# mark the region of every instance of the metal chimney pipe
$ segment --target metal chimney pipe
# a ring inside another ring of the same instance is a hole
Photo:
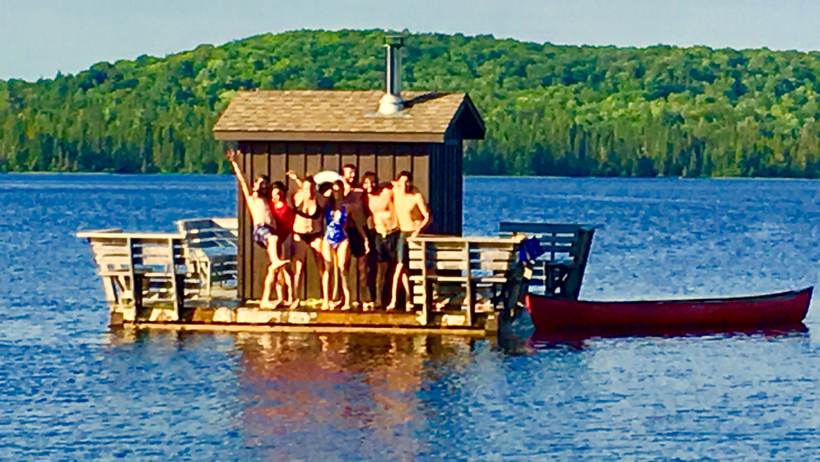
[[[385,89],[386,93],[381,99],[379,103],[379,113],[386,115],[390,115],[400,112],[404,106],[404,102],[401,96],[401,62],[400,49],[404,44],[405,40],[405,36],[399,35],[390,35],[385,37],[386,58],[385,77]]]

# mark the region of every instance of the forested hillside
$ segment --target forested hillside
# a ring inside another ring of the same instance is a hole
[[[705,47],[681,48],[661,46],[642,49],[540,45],[484,36],[412,35],[404,52],[404,88],[468,92],[486,119],[488,139],[467,145],[465,166],[467,173],[490,174],[666,176],[820,176],[820,53],[776,52],[765,50],[713,50]],[[221,159],[222,146],[213,140],[210,129],[237,89],[382,88],[383,56],[381,31],[302,31],[254,37],[217,47],[207,45],[162,59],[144,56],[132,61],[99,63],[75,76],[60,75],[34,83],[16,80],[0,81],[0,171],[214,172],[226,169]]]

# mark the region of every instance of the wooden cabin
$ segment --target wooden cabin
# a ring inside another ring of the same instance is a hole
[[[463,139],[483,139],[485,131],[483,120],[467,94],[426,91],[400,91],[398,48],[402,43],[394,41],[387,45],[387,89],[363,91],[323,90],[278,90],[238,92],[212,129],[216,140],[236,142],[242,154],[240,165],[249,182],[257,175],[266,174],[274,181],[287,181],[285,173],[292,169],[301,177],[327,170],[340,171],[344,164],[356,165],[359,177],[370,171],[376,173],[380,182],[392,180],[403,170],[411,171],[415,184],[428,201],[433,221],[425,233],[461,236],[462,227],[462,169]],[[238,287],[239,299],[259,299],[268,258],[260,247],[254,246],[250,238],[252,224],[240,191],[238,203],[239,230]],[[311,262],[308,267],[304,298],[319,298],[318,275]],[[358,290],[351,283],[352,296],[358,300]],[[289,193],[295,191],[295,183],[287,182]]]

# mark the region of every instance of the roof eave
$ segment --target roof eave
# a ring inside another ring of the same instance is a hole
[[[283,131],[247,131],[214,129],[213,133],[216,140],[223,141],[257,141],[280,142],[391,142],[414,143],[444,143],[445,133],[390,133],[368,132],[317,132],[294,131],[289,132]]]
[[[485,124],[480,114],[467,93],[465,93],[462,101],[451,120],[448,129],[448,133],[453,137],[452,131],[457,129],[458,137],[462,139],[484,139],[485,135]]]

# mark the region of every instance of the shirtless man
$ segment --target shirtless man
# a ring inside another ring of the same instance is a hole
[[[372,308],[373,302],[367,289],[367,256],[370,251],[369,239],[366,232],[367,214],[364,191],[356,185],[357,173],[356,167],[352,164],[346,164],[342,169],[342,173],[344,189],[344,197],[343,202],[347,211],[347,224],[346,231],[349,241],[351,255],[356,262],[358,278],[357,282],[363,310],[366,311]]]
[[[371,211],[369,205],[369,197],[376,193],[378,183],[375,173],[371,172],[366,172],[362,178],[361,184],[363,195],[363,201],[367,218],[365,224],[365,231],[370,251],[365,257],[366,275],[367,296],[370,302],[363,305],[365,311],[369,311],[374,309],[376,300],[381,300],[381,297],[377,298],[376,293],[377,263],[377,253],[375,247],[375,240],[376,234]]]
[[[397,246],[400,233],[398,221],[393,201],[393,191],[391,182],[378,185],[375,176],[368,172],[363,183],[368,199],[368,205],[375,235],[373,249],[376,270],[374,286],[374,297],[378,308],[383,308],[382,295],[389,265],[397,263]]]
[[[252,238],[255,243],[266,250],[270,261],[264,285],[260,308],[267,309],[273,309],[283,302],[280,298],[273,303],[270,299],[272,286],[278,273],[289,262],[280,258],[278,251],[279,238],[276,232],[274,217],[270,204],[268,195],[269,183],[267,176],[261,175],[254,180],[252,193],[249,189],[245,179],[236,161],[239,152],[231,149],[226,152],[226,156],[233,168],[241,188],[253,222]]]
[[[401,171],[393,185],[393,200],[400,231],[397,246],[398,259],[392,285],[392,300],[386,311],[396,309],[398,285],[401,280],[406,296],[406,311],[413,311],[412,294],[410,290],[407,269],[409,262],[409,249],[407,239],[418,236],[430,222],[430,213],[422,194],[412,186],[412,174],[407,171]]]
[[[320,274],[324,272],[322,249],[324,230],[324,198],[320,195],[316,194],[314,181],[311,175],[302,180],[292,171],[288,171],[286,175],[296,183],[299,189],[293,195],[294,210],[295,215],[293,225],[294,257],[294,269],[293,288],[295,295],[291,308],[296,308],[300,305],[301,284],[308,253],[312,253]]]

